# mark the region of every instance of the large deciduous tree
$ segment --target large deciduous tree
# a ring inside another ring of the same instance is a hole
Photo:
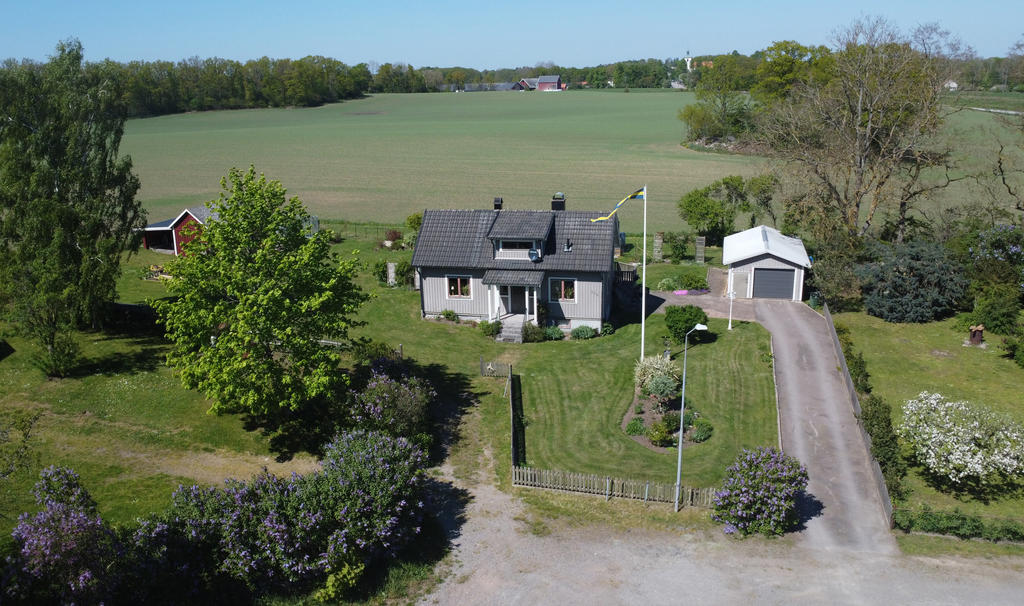
[[[943,53],[959,51],[944,32],[927,25],[908,38],[881,19],[863,19],[838,34],[829,75],[794,86],[788,98],[763,114],[757,129],[761,140],[789,165],[791,183],[804,192],[790,211],[812,222],[829,222],[853,235],[865,235],[881,208],[894,212],[896,241],[901,241],[914,204],[956,179],[948,150],[936,137],[944,116],[940,97],[950,64]]]
[[[696,87],[697,103],[686,106],[678,112],[677,118],[688,125],[688,136],[690,140],[724,137],[737,134],[746,130],[749,119],[749,106],[746,94],[742,92],[744,81],[743,67],[737,57],[729,55],[714,58],[713,66],[702,69],[700,80]]]
[[[336,389],[347,382],[347,375],[339,371],[340,351],[320,341],[326,339],[347,343],[349,329],[357,323],[351,317],[367,297],[352,281],[356,271],[356,259],[339,260],[331,251],[327,232],[308,234],[306,223],[309,216],[298,198],[287,199],[284,187],[278,181],[269,181],[252,167],[245,172],[233,168],[222,184],[226,191],[208,205],[213,214],[200,234],[185,246],[184,254],[171,264],[168,288],[175,298],[158,303],[157,310],[174,345],[167,361],[180,370],[184,386],[199,389],[213,401],[211,412],[244,412],[264,421],[300,409],[303,405],[336,395]]]
[[[773,206],[773,200],[779,184],[777,178],[769,173],[749,178],[746,182],[741,176],[731,176],[725,177],[703,188],[693,190],[682,197],[678,203],[680,217],[708,239],[708,244],[721,244],[725,236],[733,232],[737,215],[741,212],[750,213],[750,226],[753,227],[766,214],[775,225],[776,218]]]
[[[47,64],[9,64],[0,71],[0,295],[8,304],[19,327],[43,347],[42,366],[48,374],[62,376],[70,369],[78,353],[71,332],[77,324],[99,322],[105,303],[114,298],[122,251],[138,249],[137,228],[145,226],[145,214],[135,196],[140,185],[129,158],[118,155],[126,114],[121,87],[106,65],[84,65],[82,47],[76,40],[58,44],[56,53]]]

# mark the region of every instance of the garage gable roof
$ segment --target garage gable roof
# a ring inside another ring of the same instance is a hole
[[[723,245],[723,264],[729,265],[764,254],[768,254],[804,267],[810,267],[811,263],[801,240],[797,238],[786,236],[775,229],[762,225],[725,237]]]

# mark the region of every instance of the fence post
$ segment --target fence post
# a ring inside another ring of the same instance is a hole
[[[611,479],[610,477],[606,477],[606,501],[610,500],[611,492]]]
[[[651,482],[647,481],[645,486],[644,497],[644,503],[646,504],[648,501],[650,483]]]

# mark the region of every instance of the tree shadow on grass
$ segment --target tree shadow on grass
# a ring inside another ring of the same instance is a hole
[[[824,504],[815,496],[805,491],[801,491],[796,499],[796,506],[797,524],[793,530],[798,532],[806,530],[806,526],[809,521],[822,515],[825,508]]]
[[[330,398],[309,402],[298,410],[288,411],[272,416],[242,415],[243,425],[247,431],[259,431],[268,437],[271,451],[275,453],[277,461],[284,462],[293,458],[297,453],[304,452],[317,456],[321,455],[324,447],[338,432],[346,428],[351,416],[351,399],[353,392],[349,391]],[[451,446],[458,441],[462,415],[483,395],[472,390],[470,378],[466,373],[450,371],[446,366],[434,363],[422,365],[409,357],[396,362],[402,372],[427,379],[437,394],[430,411],[432,441],[427,453],[429,464],[437,464],[446,459]],[[369,367],[361,367],[352,372],[352,389],[358,391],[369,377]]]
[[[135,374],[154,371],[164,364],[167,342],[159,335],[116,335],[104,331],[98,340],[123,340],[131,347],[130,351],[109,353],[94,357],[84,358],[68,373],[68,378],[82,378],[93,375]]]

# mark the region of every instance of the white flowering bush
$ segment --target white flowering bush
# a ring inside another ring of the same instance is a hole
[[[661,355],[645,357],[642,361],[637,362],[634,369],[634,376],[635,384],[641,391],[646,393],[650,391],[649,383],[656,377],[661,376],[667,377],[677,384],[680,376],[678,367],[670,360]]]
[[[964,401],[950,402],[938,393],[921,392],[916,398],[906,401],[903,408],[904,419],[897,431],[900,437],[913,446],[916,457],[929,471],[959,486],[974,484],[982,486],[994,484],[1024,474],[1024,428],[1014,421],[987,409]]]

